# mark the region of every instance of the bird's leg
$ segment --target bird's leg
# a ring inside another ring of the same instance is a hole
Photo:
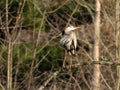
[[[65,68],[66,63],[67,51],[66,49],[65,52],[63,64],[62,68]]]
[[[71,72],[72,64],[72,55],[70,58],[70,63],[69,68]]]

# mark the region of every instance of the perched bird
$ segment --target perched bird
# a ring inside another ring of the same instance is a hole
[[[69,55],[75,55],[75,51],[77,46],[77,40],[76,35],[74,31],[75,30],[76,30],[81,27],[68,26],[70,27],[65,28],[65,29],[62,34],[62,38],[61,38],[60,42],[64,47],[65,45],[66,50],[68,51]]]

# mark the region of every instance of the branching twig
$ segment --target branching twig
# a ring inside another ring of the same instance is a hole
[[[43,85],[40,86],[38,90],[43,90],[52,79],[58,75],[60,71],[58,71],[54,72],[51,76],[52,77],[47,78],[49,79],[45,81]]]

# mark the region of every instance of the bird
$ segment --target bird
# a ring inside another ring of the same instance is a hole
[[[66,27],[62,34],[62,36],[60,42],[65,48],[69,54],[70,56],[72,56],[70,55],[75,56],[75,52],[77,47],[77,39],[76,35],[74,31],[78,29],[79,28],[81,28],[79,26],[77,27],[71,25],[67,27]]]

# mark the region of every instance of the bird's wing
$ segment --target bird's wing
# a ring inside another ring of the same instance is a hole
[[[67,35],[63,35],[63,36],[60,41],[61,44],[64,45],[70,42],[71,41],[72,41],[70,37]]]

